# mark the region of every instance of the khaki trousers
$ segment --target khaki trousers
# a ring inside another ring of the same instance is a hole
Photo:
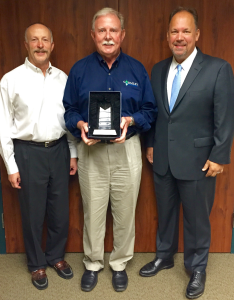
[[[83,261],[87,270],[97,271],[104,268],[104,240],[106,228],[106,214],[109,200],[110,200],[113,219],[114,248],[110,256],[110,265],[113,270],[118,271],[124,270],[128,261],[133,257],[135,237],[135,211],[140,184],[142,167],[141,150],[139,136],[137,134],[122,144],[113,143],[111,144],[98,143],[92,146],[88,146],[81,141],[78,145],[78,172],[82,198],[83,202],[84,216],[83,243],[85,256]]]

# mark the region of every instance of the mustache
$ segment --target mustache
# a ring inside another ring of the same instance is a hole
[[[114,45],[116,44],[112,41],[105,41],[101,44],[104,45]]]

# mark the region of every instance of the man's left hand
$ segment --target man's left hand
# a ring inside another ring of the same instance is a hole
[[[120,128],[122,129],[122,133],[120,137],[121,138],[114,139],[116,140],[111,140],[111,142],[120,143],[124,143],[126,139],[126,136],[128,128],[129,125],[132,120],[131,117],[122,117],[121,120]]]
[[[224,166],[223,165],[212,162],[209,160],[207,160],[202,170],[203,171],[204,171],[208,170],[206,176],[207,177],[214,177],[218,174],[222,173],[224,168]]]
[[[71,158],[70,161],[70,175],[75,175],[77,170],[77,159],[75,158]]]

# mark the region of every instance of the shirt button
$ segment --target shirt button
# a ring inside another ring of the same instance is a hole
[[[111,75],[111,73],[107,74],[110,75]]]
[[[111,90],[111,88],[108,89]]]

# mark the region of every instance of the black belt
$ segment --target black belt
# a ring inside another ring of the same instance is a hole
[[[14,142],[18,142],[22,143],[36,146],[48,148],[46,147],[52,147],[56,145],[62,141],[64,139],[66,139],[66,135],[63,135],[60,139],[49,142],[39,142],[31,141],[16,139],[14,139]]]
[[[127,140],[134,136],[136,133],[137,132],[133,132],[127,135],[126,136],[125,140]],[[111,144],[114,143],[109,140],[102,140],[99,142],[107,144]]]

